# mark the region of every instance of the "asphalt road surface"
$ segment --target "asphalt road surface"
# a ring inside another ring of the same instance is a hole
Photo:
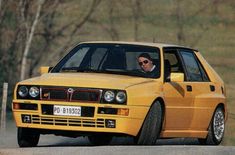
[[[109,146],[91,146],[91,145],[86,137],[70,138],[58,136],[50,135],[41,135],[39,143],[37,147],[31,148],[19,148],[17,143],[16,128],[14,122],[7,122],[7,129],[5,132],[1,132],[0,137],[0,155],[10,155],[17,154],[32,155],[30,154],[36,155],[53,154],[60,155],[64,154],[71,155],[69,154],[94,155],[120,155],[133,154],[137,155],[150,154],[166,154],[183,155],[204,154],[208,155],[212,154],[235,155],[235,147],[213,146],[199,146],[197,139],[190,139],[184,138],[170,139],[158,140],[155,146],[138,146],[134,145],[132,138],[126,137],[114,137],[114,138]]]

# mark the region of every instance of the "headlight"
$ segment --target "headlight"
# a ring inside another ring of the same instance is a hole
[[[126,96],[125,92],[121,91],[119,91],[116,96],[116,101],[119,103],[124,103],[126,100]]]
[[[34,86],[30,88],[29,91],[29,95],[34,98],[38,96],[39,94],[39,88]]]
[[[18,90],[18,95],[21,97],[26,97],[28,94],[28,88],[25,86],[20,86]]]
[[[104,93],[104,97],[105,101],[110,102],[112,102],[113,101],[115,97],[115,93],[112,91],[107,91]]]

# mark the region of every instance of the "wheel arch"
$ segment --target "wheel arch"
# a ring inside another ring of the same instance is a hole
[[[139,135],[141,130],[142,130],[143,125],[145,121],[150,109],[154,103],[158,101],[159,102],[160,102],[162,109],[162,117],[163,115],[162,120],[161,131],[162,129],[165,117],[165,103],[162,97],[158,97],[150,104],[148,112],[146,114],[145,119],[144,117],[143,122],[138,132],[137,137]]]
[[[163,117],[161,118],[163,118],[162,122],[164,120],[165,116],[165,103],[162,97],[157,97],[152,104],[151,107],[153,104],[154,103],[158,101],[159,101],[163,110],[163,114],[162,112]]]
[[[219,107],[221,107],[225,112],[225,107],[224,103],[220,103],[216,106],[215,110]]]
[[[219,105],[218,103],[214,109],[213,116],[212,114],[211,120],[207,129],[208,133],[206,137],[205,136],[205,140],[204,138],[199,139],[201,138],[197,139],[200,141],[198,142],[204,145],[206,144],[209,145],[219,145],[222,141],[224,134],[224,130],[226,129],[223,129],[223,134],[221,138],[219,139],[216,138],[214,131],[214,127],[212,125],[213,119],[217,109],[219,108],[224,112],[225,118],[226,116],[226,105],[223,103],[219,103]]]
[[[213,113],[210,119],[209,126],[208,124],[207,131],[208,131],[211,123],[214,115],[216,111],[216,109],[220,107],[221,108],[223,109],[225,116],[226,119],[225,106],[225,104],[223,103],[218,103],[216,107],[215,105],[215,109],[214,107]]]
[[[220,109],[221,107],[224,112],[225,121],[226,121],[228,116],[227,115],[227,111],[225,103],[220,103],[215,107],[214,111],[214,113],[216,109],[220,107]]]

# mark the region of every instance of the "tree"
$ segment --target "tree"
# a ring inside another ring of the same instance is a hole
[[[139,40],[139,31],[140,19],[142,14],[142,10],[141,5],[143,1],[141,0],[134,0],[133,2],[132,0],[132,5],[131,5],[133,17],[134,25],[134,40],[137,41]]]
[[[89,23],[95,24],[97,27],[101,27],[102,31],[103,30],[110,36],[111,40],[116,41],[120,40],[120,32],[118,30],[118,26],[120,25],[117,20],[121,18],[119,14],[120,4],[122,2],[118,1],[114,1],[106,0],[107,1],[102,1],[103,6],[105,6],[102,10],[102,16],[104,16],[107,22],[104,22],[97,19],[98,18],[89,19]]]
[[[81,15],[77,15],[77,19],[60,25],[54,21],[57,19],[55,17],[59,11],[57,8],[62,4],[65,4],[65,2],[58,0],[53,1],[42,1],[42,3],[39,3],[36,13],[35,18],[30,20],[33,20],[30,31],[27,31],[29,35],[26,38],[26,42],[22,59],[21,66],[21,80],[25,79],[25,77],[33,76],[33,69],[43,61],[44,61],[52,57],[45,57],[45,52],[50,50],[52,44],[56,42],[61,36],[67,39],[64,43],[60,48],[59,52],[53,51],[57,55],[63,55],[65,49],[71,46],[71,43],[74,37],[81,28],[90,18],[101,1],[102,0],[92,0],[91,5],[87,13],[82,18]],[[30,53],[29,51],[30,45],[31,43],[32,45],[33,37],[37,39],[37,42],[43,42],[43,48],[36,49],[34,45],[34,52]],[[24,28],[29,29],[29,24],[25,24]],[[41,26],[35,29],[38,24]],[[29,23],[31,22],[26,22]]]
[[[124,5],[130,9],[131,11],[131,16],[133,23],[134,37],[134,41],[139,41],[139,27],[141,24],[141,20],[143,16],[142,7],[142,6],[145,1],[141,0],[137,0],[125,1],[123,0],[122,3]]]
[[[197,45],[203,35],[205,35],[205,32],[209,30],[209,28],[213,25],[205,25],[202,23],[195,23],[201,28],[201,32],[199,33],[197,33],[197,35],[193,37],[193,39],[189,42],[186,35],[186,31],[187,23],[190,23],[191,20],[198,16],[202,14],[206,11],[211,7],[213,10],[213,15],[215,16],[218,12],[218,6],[220,2],[220,0],[212,0],[202,5],[196,10],[189,14],[186,12],[184,10],[182,5],[186,3],[182,1],[184,0],[177,0],[176,3],[176,7],[175,12],[174,14],[176,18],[177,28],[177,40],[178,44],[186,44],[186,39],[188,42],[189,46],[193,47]]]
[[[22,0],[20,3],[21,9],[22,23],[24,23],[26,30],[27,36],[26,34],[26,39],[25,46],[22,59],[21,65],[20,80],[24,80],[25,78],[27,62],[27,57],[29,53],[29,51],[32,41],[35,31],[35,29],[38,23],[41,12],[42,6],[44,2],[44,0],[39,0],[37,5],[38,5],[36,12],[36,13],[35,17],[31,26],[28,25],[28,21],[26,21],[25,16],[25,10],[27,6],[28,8],[28,3]]]
[[[176,12],[175,10],[176,14],[175,12],[177,26],[178,30],[177,32],[177,36],[178,44],[183,44],[185,41],[184,27],[185,25],[184,19],[182,11],[183,10],[180,5],[182,1],[183,0],[176,0]]]
[[[71,46],[71,43],[74,38],[74,37],[77,33],[84,25],[87,21],[88,22],[92,15],[95,11],[96,9],[99,5],[101,1],[102,0],[93,0],[90,7],[85,15],[86,16],[81,17],[81,20],[77,20],[77,19],[73,21],[70,22],[69,25],[65,25],[63,28],[64,30],[64,27],[72,26],[71,30],[68,36],[68,38],[63,47],[62,46],[62,50],[59,52],[59,56],[60,54],[62,57],[62,53],[64,52],[64,49],[66,49]]]
[[[48,60],[53,54],[45,54],[52,47],[54,48],[56,44],[61,44],[57,49],[61,49],[66,46],[71,46],[70,42],[62,44],[59,41],[62,36],[66,40],[72,40],[70,36],[76,36],[80,28],[90,19],[96,8],[101,1],[99,0],[82,1],[66,2],[62,0],[47,1],[43,0],[21,0],[17,1],[9,0],[0,0],[0,73],[1,73],[0,80],[0,84],[7,81],[9,84],[9,96],[12,97],[11,94],[16,82],[35,75],[35,67]],[[83,3],[87,5],[92,4],[88,10],[86,7],[83,9],[88,11],[84,14],[78,10],[75,11],[78,18],[75,20],[63,23],[56,22],[58,15],[61,11],[56,9],[61,6],[67,6],[69,11],[73,5],[66,5],[71,2],[73,4],[79,5],[79,3]],[[58,55],[58,51],[54,53]],[[62,53],[61,50],[57,50]]]

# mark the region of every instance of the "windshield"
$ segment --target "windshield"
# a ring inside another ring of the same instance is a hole
[[[76,73],[83,72],[99,73],[116,74],[134,76],[146,77],[153,78],[158,78],[160,74],[160,58],[159,49],[155,47],[144,46],[138,45],[116,44],[81,44],[73,49],[52,69],[51,73],[76,72]],[[139,63],[138,58],[143,53],[148,54],[151,58],[152,63],[153,61],[154,67],[154,72],[158,72],[152,76],[151,76],[144,71],[141,67]]]

